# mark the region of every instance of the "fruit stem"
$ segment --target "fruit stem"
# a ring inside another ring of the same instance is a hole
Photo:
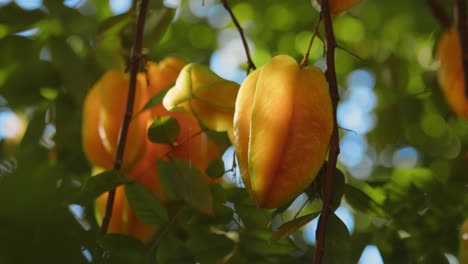
[[[132,50],[130,64],[130,80],[127,101],[126,108],[124,116],[115,158],[114,163],[114,169],[119,170],[121,169],[123,159],[126,140],[129,126],[133,113],[134,100],[136,91],[136,84],[137,76],[140,64],[142,50],[143,34],[147,8],[149,0],[141,0],[135,31],[134,45]],[[115,188],[109,192],[106,204],[105,212],[101,228],[101,233],[105,234],[106,233],[111,219],[115,197]]]
[[[427,3],[431,10],[433,15],[438,21],[441,25],[443,27],[446,29],[450,27],[452,23],[450,18],[447,15],[443,9],[440,5],[437,0],[427,0]]]
[[[253,61],[252,61],[247,41],[245,37],[243,29],[235,16],[227,1],[228,0],[222,0],[223,7],[224,7],[231,17],[232,20],[240,34],[240,35],[244,48],[247,58],[248,67],[247,70],[247,74],[249,73],[251,69],[255,70],[257,68],[256,67]]]
[[[319,27],[322,19],[322,17],[320,14],[319,16],[314,27],[314,31],[310,40],[306,51],[302,60],[300,64],[301,69],[302,68],[307,65],[309,58],[311,47],[315,38],[318,34]]]
[[[333,174],[335,170],[338,156],[340,151],[338,129],[336,114],[337,106],[339,99],[338,89],[335,66],[335,49],[337,46],[334,34],[331,16],[329,9],[329,0],[321,0],[321,15],[324,21],[325,37],[325,43],[326,61],[327,69],[325,73],[329,87],[332,104],[333,114],[333,130],[330,142],[328,165],[326,171],[324,182],[324,199],[316,233],[316,243],[314,255],[314,264],[321,264],[325,251],[326,228],[329,215],[332,211],[331,207],[333,190]]]
[[[465,90],[465,96],[468,101],[468,28],[467,5],[467,0],[455,0],[455,19],[459,36],[462,58],[462,65],[464,77],[465,85],[464,84]]]

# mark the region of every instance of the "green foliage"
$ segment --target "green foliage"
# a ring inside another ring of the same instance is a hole
[[[223,176],[225,171],[224,165],[224,161],[220,158],[218,158],[213,160],[212,160],[206,169],[206,171],[205,171],[208,176],[212,178],[219,178]]]
[[[123,184],[131,182],[131,180],[125,176],[120,172],[116,170],[108,170],[94,176],[88,179],[87,180],[82,188],[80,196],[74,202],[86,205],[92,203],[96,199],[102,194],[111,190]]]
[[[323,174],[305,191],[310,201],[297,200],[278,210],[258,209],[245,189],[230,183],[229,178],[239,183],[239,167],[225,168],[221,158],[213,159],[206,168],[198,168],[194,163],[168,155],[155,158],[157,172],[166,200],[161,201],[145,187],[117,171],[107,170],[91,177],[93,165],[88,162],[83,152],[81,137],[82,107],[84,96],[103,72],[111,68],[126,69],[131,48],[136,14],[133,9],[120,15],[112,15],[107,1],[89,0],[76,7],[66,7],[62,1],[44,0],[41,9],[25,10],[13,2],[0,7],[0,110],[9,109],[25,116],[28,128],[19,144],[0,137],[0,263],[220,263],[312,263],[314,248],[303,236],[322,205]],[[339,47],[336,54],[337,74],[341,97],[345,98],[350,90],[348,74],[357,69],[366,69],[374,76],[377,105],[371,116],[377,121],[366,137],[367,155],[372,161],[370,176],[364,179],[354,178],[353,169],[340,164],[334,175],[333,209],[345,206],[355,219],[353,231],[345,225],[337,210],[330,215],[326,234],[325,263],[357,263],[366,245],[376,245],[385,263],[448,263],[444,254],[459,255],[459,226],[468,216],[467,170],[468,122],[454,115],[443,99],[437,81],[437,64],[434,51],[442,29],[423,1],[376,1],[364,0],[349,12],[334,18],[334,28]],[[184,1],[178,9],[165,7],[161,1],[151,1],[145,32],[144,55],[148,60],[159,60],[168,56],[180,56],[189,62],[209,64],[213,54],[241,48],[238,33],[221,5],[212,8],[209,16],[196,16],[189,7],[198,1]],[[228,1],[248,37],[254,63],[259,67],[278,54],[287,54],[301,60],[309,41],[318,13],[308,1]],[[124,184],[128,205],[140,221],[158,227],[153,237],[144,243],[124,234],[101,234],[95,219],[94,200],[103,193]],[[161,116],[150,126],[147,136],[154,142],[172,145],[183,125],[171,118]],[[418,161],[413,167],[396,166],[392,159],[396,149],[411,145],[418,153]],[[202,129],[222,153],[231,146],[227,133],[210,131],[202,125]],[[324,57],[324,32],[321,28],[312,46],[309,65]],[[150,98],[143,110],[147,110],[161,103],[167,88]],[[79,215],[69,209],[71,203],[83,205],[84,214]],[[439,1],[448,15],[453,1]],[[234,57],[223,57],[223,64],[230,60],[246,61],[236,53]],[[32,35],[19,35],[15,33],[34,29]],[[222,184],[209,185],[206,180],[222,180]],[[339,130],[342,135],[353,131]],[[43,136],[52,129],[52,136]],[[245,76],[242,71],[237,82]]]
[[[149,128],[147,133],[150,140],[155,143],[172,144],[176,139],[179,133],[180,128],[177,120],[169,116],[165,116],[155,119]]]
[[[133,210],[140,221],[145,224],[152,225],[162,225],[168,222],[169,218],[166,210],[158,199],[146,188],[142,185],[138,183],[129,183],[125,185],[125,192],[130,205]]]
[[[164,177],[170,181],[168,189],[172,193],[173,189],[177,196],[178,197],[182,198],[187,204],[205,214],[213,214],[213,199],[208,184],[204,179],[200,171],[196,167],[191,165],[188,161],[177,158],[172,158],[167,163],[159,162],[160,167],[159,171],[161,175],[167,175],[162,177]]]

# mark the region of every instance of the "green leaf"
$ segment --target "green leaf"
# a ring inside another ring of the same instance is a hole
[[[137,217],[142,223],[150,225],[161,225],[167,223],[169,219],[168,214],[166,210],[159,200],[155,197],[153,193],[139,183],[133,182],[125,185],[125,192],[128,200]]]
[[[20,63],[19,68],[27,67],[29,65],[38,61],[38,59],[41,47],[37,42],[29,38],[20,36],[12,35],[1,38],[0,45],[0,50],[3,50],[0,54],[0,67],[3,68],[2,71],[6,68],[10,67],[14,67],[16,63]],[[43,70],[38,68],[30,67],[31,71],[29,72],[35,72],[34,70]],[[3,85],[2,90],[10,87],[4,87]],[[20,87],[14,87],[17,88],[22,88]],[[33,77],[38,77],[34,76],[30,76]]]
[[[273,241],[272,236],[271,230],[267,229],[251,229],[240,232],[240,241],[244,241],[242,245],[246,247],[245,249],[256,254],[277,255],[289,254],[297,250],[295,246],[291,242],[291,241],[286,239]]]
[[[102,34],[106,32],[108,30],[119,24],[125,24],[129,23],[132,18],[133,14],[133,10],[130,10],[126,12],[121,14],[116,15],[106,19],[100,23],[97,30],[97,35]]]
[[[272,236],[272,240],[279,240],[284,238],[290,235],[295,232],[300,228],[308,223],[315,218],[320,214],[320,212],[316,212],[314,213],[308,214],[292,220],[283,224],[274,231]]]
[[[345,177],[343,173],[337,167],[335,170],[333,181],[332,203],[331,203],[333,210],[336,210],[339,206],[344,193],[345,179]]]
[[[182,263],[195,263],[192,255],[188,249],[182,241],[174,236],[169,235],[164,239],[164,243],[161,243],[157,251],[156,255],[157,263],[165,264]]]
[[[174,171],[170,164],[158,159],[157,162],[157,169],[160,180],[166,194],[169,200],[174,200],[179,199],[179,197],[176,191],[174,186],[174,182],[172,178],[174,177]]]
[[[59,84],[53,65],[49,62],[36,60],[32,60],[27,63],[22,64],[17,67],[10,73],[2,87],[2,92],[6,97],[10,104],[16,107],[25,106],[29,106],[37,104],[38,102],[45,101],[41,94],[40,88],[45,86],[48,87],[55,87]],[[24,94],[28,94],[28,96],[24,96]]]
[[[171,179],[177,195],[187,202],[192,207],[199,211],[209,215],[213,214],[213,199],[209,185],[204,178],[199,169],[185,160],[177,158],[172,158],[167,164],[171,167],[169,167],[173,172]]]
[[[162,9],[156,10],[149,15],[145,24],[144,38],[145,42],[145,46],[149,46],[154,45],[154,43],[159,41],[162,37],[173,20],[175,13],[176,9],[169,8],[163,7]],[[158,1],[152,1],[155,2],[160,2]]]
[[[180,129],[179,125],[176,119],[168,116],[165,116],[155,119],[151,125],[148,129],[148,137],[152,142],[164,144],[172,144],[176,139],[179,133]]]
[[[217,159],[212,160],[206,169],[206,171],[205,171],[208,176],[215,179],[223,176],[225,171],[224,165],[224,161],[220,158],[215,158]]]
[[[235,203],[235,210],[241,219],[243,223],[247,229],[259,228],[263,228],[269,225],[271,218],[271,214],[266,210],[259,209],[253,202],[251,198],[247,196],[247,199],[244,199],[240,202]]]
[[[92,202],[102,194],[111,190],[123,184],[126,184],[132,181],[120,172],[121,171],[114,170],[108,170],[89,178],[84,185],[81,192],[80,197],[71,203],[76,203],[84,205],[88,204]]]
[[[170,85],[162,90],[157,94],[154,96],[149,100],[141,111],[143,111],[151,108],[161,103],[162,103],[163,100],[165,95],[166,95],[170,88],[174,85]]]
[[[107,234],[99,238],[98,237],[98,242],[103,249],[107,252],[103,255],[101,260],[95,262],[102,263],[112,263],[121,264],[128,263],[145,263],[146,259],[146,249],[142,242],[130,236],[118,234]]]
[[[323,263],[331,264],[335,264],[349,263],[349,257],[351,248],[350,239],[350,235],[348,230],[346,226],[339,217],[338,217],[333,213],[331,213],[328,218],[326,230],[325,252],[323,258]]]
[[[0,24],[4,24],[8,26],[9,32],[12,33],[18,32],[29,29],[33,27],[35,23],[39,21],[45,17],[45,14],[39,9],[29,11],[20,7],[15,3],[13,2],[5,6],[1,6],[0,11]]]
[[[376,202],[363,191],[349,184],[345,184],[344,189],[344,193],[346,200],[353,208],[358,210],[364,213],[371,213],[378,216],[384,216],[385,213]]]
[[[234,246],[234,242],[230,239],[223,235],[200,233],[197,232],[196,234],[192,234],[190,238],[186,244],[189,249],[194,255],[197,262],[202,263],[218,263],[222,262],[223,258],[227,256],[232,250]]]

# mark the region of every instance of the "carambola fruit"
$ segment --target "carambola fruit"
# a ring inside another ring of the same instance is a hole
[[[440,65],[438,72],[438,79],[443,94],[449,107],[458,115],[467,120],[468,120],[468,99],[465,93],[465,81],[463,71],[461,50],[459,38],[456,28],[453,26],[445,32],[442,35],[438,45],[437,55]]]
[[[262,208],[277,208],[289,202],[304,190],[315,178],[324,161],[328,148],[333,126],[331,101],[325,76],[318,67],[307,67],[301,68],[293,58],[284,55],[280,55],[273,58],[269,63],[251,73],[244,81],[240,88],[235,107],[234,124],[234,143],[244,184],[256,203]]]

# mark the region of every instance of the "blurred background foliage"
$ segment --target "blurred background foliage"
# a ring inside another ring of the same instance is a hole
[[[68,202],[77,195],[91,173],[91,167],[81,149],[81,113],[84,96],[103,72],[111,68],[125,69],[131,45],[135,4],[130,1],[72,0],[1,1],[0,6],[0,238],[0,263],[88,263],[97,261],[93,256],[98,245],[108,250],[107,263],[140,263],[151,260],[155,263],[216,263],[224,257],[227,263],[311,263],[317,218],[310,215],[321,207],[318,199],[301,209],[308,197],[301,195],[287,210],[274,212],[256,209],[244,189],[234,184],[241,180],[231,173],[224,176],[225,185],[211,187],[217,217],[211,219],[187,207],[175,216],[178,224],[168,230],[160,243],[156,237],[150,245],[119,235],[99,235],[92,207],[68,206]],[[341,96],[338,112],[341,140],[340,170],[344,173],[345,182],[337,195],[342,201],[331,220],[327,247],[328,263],[458,263],[460,227],[468,212],[468,122],[454,115],[447,106],[439,89],[436,77],[438,65],[434,53],[437,41],[443,30],[423,0],[411,1],[402,0],[386,1],[364,0],[349,12],[334,19],[335,32],[339,47],[336,55],[337,73]],[[240,83],[246,75],[246,57],[237,31],[221,4],[217,0],[152,1],[145,33],[145,54],[147,59],[158,61],[167,56],[178,56],[190,62],[205,63],[221,76]],[[256,66],[260,66],[277,54],[287,54],[301,60],[319,14],[309,0],[271,1],[229,1],[246,34]],[[272,230],[294,218],[306,215],[299,231],[272,243]],[[322,38],[316,38],[313,44],[309,63],[324,67]],[[452,1],[445,1],[443,8],[450,15]]]

